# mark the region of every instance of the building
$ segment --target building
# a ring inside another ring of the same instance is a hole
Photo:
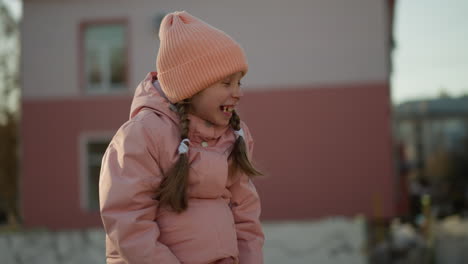
[[[456,98],[445,97],[423,100],[416,100],[403,103],[395,107],[395,119],[400,140],[405,143],[407,150],[411,155],[409,159],[417,163],[417,160],[423,161],[434,152],[441,150],[457,152],[464,151],[462,142],[468,134],[468,95]]]
[[[467,149],[468,143],[468,96],[465,95],[457,98],[445,97],[423,100],[408,101],[395,107],[394,122],[398,139],[407,157],[404,163],[408,173],[407,182],[410,187],[410,193],[414,196],[426,193],[431,195],[433,210],[437,216],[442,217],[457,213],[463,213],[468,210],[468,183],[466,176],[468,169],[468,153]]]
[[[175,1],[24,0],[21,67],[22,77],[22,136],[21,209],[25,225],[29,227],[44,226],[55,229],[97,226],[101,224],[97,204],[97,181],[101,154],[119,126],[127,120],[133,91],[149,70],[154,70],[159,42],[157,38],[158,23],[167,12],[184,10],[225,31],[240,43],[246,51],[250,69],[244,81],[245,94],[240,110],[241,116],[248,124],[256,141],[255,158],[258,166],[268,176],[255,182],[262,199],[264,220],[307,219],[339,215],[352,216],[360,213],[373,218],[388,218],[394,216],[394,168],[392,158],[391,109],[389,85],[393,0],[245,1]]]

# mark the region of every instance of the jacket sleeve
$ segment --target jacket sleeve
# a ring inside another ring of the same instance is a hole
[[[123,259],[129,264],[180,263],[168,247],[158,241],[160,233],[156,220],[158,202],[153,199],[155,191],[162,179],[161,173],[157,162],[158,158],[157,151],[152,147],[150,135],[140,121],[130,121],[121,127],[112,140],[105,153],[102,160],[99,184],[100,210],[105,232]]]
[[[237,179],[229,188],[232,195],[231,202],[233,204],[232,211],[234,217],[238,242],[239,256],[239,264],[259,264],[263,263],[263,253],[264,235],[259,217],[261,212],[260,198],[253,183],[249,177],[243,173],[241,173]],[[245,136],[245,141],[247,145],[249,159],[252,157],[253,149],[253,141],[246,126],[244,124],[243,128]]]

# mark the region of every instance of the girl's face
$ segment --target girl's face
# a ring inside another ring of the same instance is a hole
[[[228,125],[233,111],[243,95],[240,87],[241,85],[240,81],[242,77],[242,72],[237,72],[217,82],[193,96],[191,99],[191,103],[190,112],[195,115],[215,125],[222,126]]]

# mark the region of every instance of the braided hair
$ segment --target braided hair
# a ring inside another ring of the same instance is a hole
[[[187,190],[188,186],[189,170],[188,153],[180,153],[179,158],[173,167],[169,170],[167,174],[156,191],[155,199],[159,201],[160,206],[166,206],[170,208],[175,212],[180,213],[186,210],[188,206]],[[247,149],[245,141],[243,137],[239,136],[236,140],[228,159],[232,161],[229,167],[229,177],[234,177],[238,171],[241,171],[250,177],[262,175],[251,163],[247,155]],[[190,122],[188,115],[190,104],[190,99],[186,99],[175,104],[176,111],[180,119],[181,140],[188,139],[189,127]],[[230,126],[236,131],[240,130],[240,119],[237,113],[233,110],[233,114],[230,120]]]

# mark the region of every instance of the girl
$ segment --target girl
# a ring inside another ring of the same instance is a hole
[[[159,33],[160,46],[157,58],[158,72],[150,72],[136,89],[131,108],[130,119],[120,127],[103,156],[99,186],[101,215],[106,233],[106,249],[107,263],[156,264],[185,263],[189,264],[228,263],[254,264],[263,263],[262,251],[264,236],[259,219],[260,213],[260,199],[250,178],[261,174],[251,164],[253,141],[246,124],[241,122],[235,108],[242,96],[240,80],[247,73],[248,67],[244,52],[238,43],[226,34],[184,11],[167,14],[162,21]]]

